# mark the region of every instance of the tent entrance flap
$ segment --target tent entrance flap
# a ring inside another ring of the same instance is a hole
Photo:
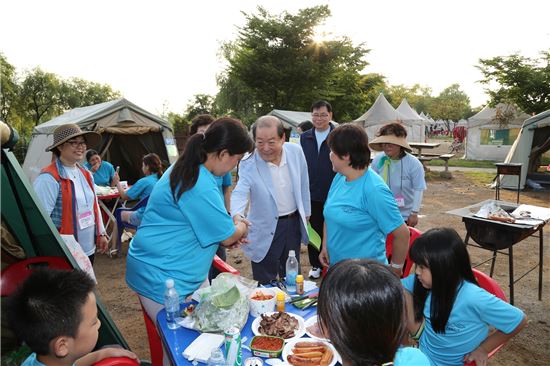
[[[104,133],[103,136],[102,148],[100,150],[104,160],[108,161],[115,166],[120,166],[120,176],[121,180],[128,181],[129,184],[133,184],[143,176],[142,167],[142,157],[150,153],[157,153],[165,168],[169,166],[169,161],[163,137],[160,132],[154,133],[141,134],[143,135],[125,135]]]

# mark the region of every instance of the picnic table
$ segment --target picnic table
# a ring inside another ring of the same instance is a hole
[[[418,151],[412,154],[416,155],[421,162],[423,166],[425,171],[429,171],[426,164],[435,158],[439,158],[440,154],[426,153],[422,154],[422,149],[433,149],[440,146],[440,143],[425,143],[409,142],[409,146]]]

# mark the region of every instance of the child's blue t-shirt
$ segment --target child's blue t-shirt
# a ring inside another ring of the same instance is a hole
[[[396,353],[394,360],[394,366],[430,366],[430,362],[427,356],[420,350],[416,348],[412,347],[400,347]]]
[[[234,234],[236,228],[227,212],[214,175],[201,165],[198,179],[194,187],[184,193],[176,203],[170,187],[170,168],[159,180],[151,193],[139,230],[131,242],[127,258],[126,281],[130,288],[142,295],[162,305],[166,278],[174,279],[179,296],[186,296],[194,292],[206,278],[213,259],[220,242]]]
[[[152,191],[154,186],[159,180],[157,173],[146,176],[140,179],[131,187],[126,192],[126,194],[131,200],[140,199],[140,200],[150,195]],[[145,207],[142,207],[136,211],[142,213],[145,211]]]
[[[330,262],[332,266],[342,260],[354,258],[370,258],[387,265],[385,241],[387,235],[404,223],[393,195],[383,180],[369,168],[362,176],[350,182],[346,182],[346,177],[339,173],[335,175],[323,210],[327,232],[327,245]]]
[[[46,365],[38,361],[36,357],[37,357],[36,353],[33,352],[32,354],[28,356],[28,358],[20,365],[23,366],[46,366]],[[73,366],[77,365],[75,364],[73,364]]]
[[[419,341],[419,348],[430,360],[432,365],[445,366],[464,365],[464,356],[477,348],[487,337],[491,326],[507,334],[511,332],[520,324],[524,317],[524,313],[519,309],[500,299],[474,284],[464,280],[457,295],[446,326],[445,334],[437,333],[433,330],[430,319],[431,299],[431,292],[428,294],[424,309],[424,316],[426,321],[425,328]],[[413,274],[402,280],[403,287],[412,294],[414,283],[416,275]]]
[[[96,172],[92,172],[95,184],[99,186],[110,186],[113,177],[115,173],[115,170],[112,164],[106,161],[102,161],[100,167]],[[88,162],[83,165],[91,172],[91,166]]]

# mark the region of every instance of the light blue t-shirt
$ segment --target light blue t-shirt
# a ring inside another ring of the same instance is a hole
[[[327,232],[327,246],[331,266],[344,259],[361,258],[370,258],[387,265],[385,241],[387,235],[404,223],[394,198],[388,187],[379,176],[369,168],[364,175],[348,183],[344,175],[338,173],[334,178],[323,210]]]
[[[84,165],[93,175],[94,179],[94,183],[99,186],[110,186],[113,177],[115,173],[115,170],[112,164],[106,161],[102,161],[100,167],[96,172],[92,172],[90,163],[85,163]]]
[[[328,136],[328,135],[330,132],[330,127],[329,127],[324,131],[318,131],[316,128],[315,131],[314,131],[317,144],[317,151],[320,151],[320,148],[323,142],[324,141],[325,141]]]
[[[21,366],[46,366],[46,365],[38,361],[36,357],[37,357],[36,353],[31,353],[33,354],[29,355],[27,359],[23,362]],[[73,364],[73,366],[77,365],[75,364]]]
[[[426,322],[424,330],[419,341],[419,348],[429,358],[432,365],[443,366],[460,366],[464,364],[464,356],[477,348],[487,337],[491,326],[507,334],[513,331],[521,322],[525,314],[519,309],[500,299],[474,284],[463,280],[457,295],[446,326],[444,334],[437,333],[433,330],[430,319],[431,297],[431,291],[428,295],[424,309],[424,315]],[[416,275],[412,274],[401,281],[406,290],[412,293]]]
[[[235,228],[232,220],[227,212],[214,175],[201,165],[197,182],[193,188],[187,191],[175,203],[170,186],[171,167],[155,185],[152,192],[139,229],[131,242],[127,258],[126,283],[136,292],[162,305],[166,279],[173,278],[180,297],[186,296],[194,292],[206,278],[213,259],[220,242],[234,234]]]
[[[420,350],[416,348],[410,347],[400,347],[396,353],[394,360],[394,366],[430,366],[430,362],[427,356]]]
[[[216,180],[218,186],[222,195],[222,199],[224,199],[224,195],[223,188],[226,187],[230,187],[232,184],[232,175],[230,171],[223,176],[219,176],[213,175]]]
[[[150,195],[152,191],[154,186],[159,180],[158,175],[155,173],[144,177],[140,179],[131,187],[126,191],[126,195],[132,200],[140,199],[140,200]],[[145,210],[145,207],[141,207],[135,212],[140,212],[142,215]]]

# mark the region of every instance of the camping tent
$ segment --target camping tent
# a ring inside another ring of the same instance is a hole
[[[527,178],[531,179],[539,183],[548,182],[550,179],[550,173],[535,173],[540,164],[540,157],[546,152],[550,150],[550,109],[528,119],[524,122],[520,132],[510,150],[504,162],[507,163],[521,163],[522,165],[520,188],[523,189]],[[505,188],[517,189],[517,176],[503,175],[501,181],[501,186]]]
[[[174,161],[178,155],[170,124],[166,121],[146,111],[125,99],[119,99],[95,105],[73,109],[49,121],[36,126],[33,130],[32,137],[23,166],[25,172],[32,183],[42,168],[50,163],[52,156],[51,152],[46,153],[45,149],[53,143],[53,131],[60,125],[71,123],[77,123],[82,130],[99,132],[102,136],[102,142],[96,149],[104,159],[116,166],[120,166],[120,175],[122,180],[127,180],[131,185],[141,177],[141,158],[145,155],[153,152],[159,155],[165,166]]]
[[[511,105],[502,103],[493,108],[486,106],[478,113],[468,119],[468,125],[466,149],[466,159],[477,160],[492,160],[500,162],[504,160],[518,134],[522,124],[522,122],[530,116],[520,111]],[[501,118],[508,119],[508,123],[505,126],[498,123]]]
[[[412,125],[406,129],[408,129],[408,135],[413,135],[409,137],[409,141],[421,142],[425,142],[425,126],[429,124],[429,123],[424,122],[424,120],[409,104],[405,97],[396,110],[405,116],[405,117]]]
[[[311,112],[290,111],[286,110],[282,110],[274,109],[267,115],[272,115],[278,117],[282,122],[286,129],[291,129],[296,131],[296,127],[301,123],[307,121],[312,122]]]
[[[368,111],[354,121],[357,124],[365,128],[365,129],[370,140],[377,136],[378,131],[383,125],[394,122],[400,122],[404,124],[408,134],[407,139],[409,141],[424,142],[425,139],[419,140],[420,136],[415,136],[412,127],[415,125],[421,124],[421,122],[407,118],[405,115],[394,109],[381,92],[375,102]]]

